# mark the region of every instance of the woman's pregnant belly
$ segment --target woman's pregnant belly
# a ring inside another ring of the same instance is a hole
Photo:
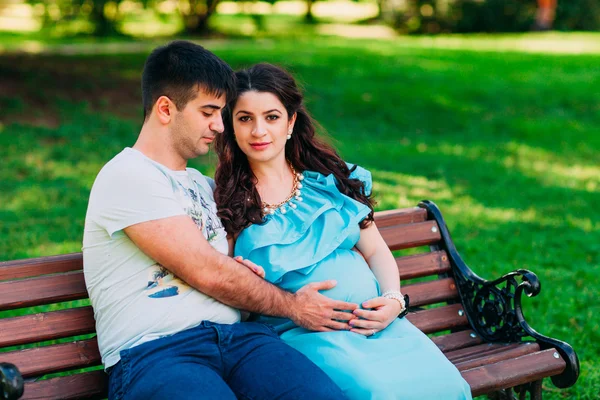
[[[296,291],[306,284],[328,280],[334,280],[338,282],[334,288],[320,292],[329,298],[360,304],[364,301],[379,296],[379,286],[377,280],[364,259],[360,254],[349,249],[338,249],[315,265],[313,269],[307,274],[295,271],[287,273],[278,285],[284,289],[292,292]]]

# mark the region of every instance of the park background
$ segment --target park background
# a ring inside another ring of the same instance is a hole
[[[540,278],[544,289],[537,297],[524,300],[526,318],[538,332],[572,343],[581,360],[581,377],[573,389],[557,390],[548,379],[544,384],[544,397],[550,399],[598,399],[600,390],[600,267],[600,32],[600,2],[596,0],[559,1],[552,30],[539,32],[534,0],[406,0],[237,2],[213,0],[0,0],[0,261],[80,251],[84,219],[90,188],[99,169],[124,147],[133,145],[142,122],[140,76],[144,60],[152,48],[176,38],[190,39],[210,49],[237,69],[264,60],[290,69],[305,88],[307,106],[345,160],[372,170],[378,210],[415,206],[422,198],[435,201],[443,212],[460,253],[471,268],[482,277],[493,278],[518,268],[532,269]],[[216,156],[212,155],[191,162],[205,174],[213,175]]]

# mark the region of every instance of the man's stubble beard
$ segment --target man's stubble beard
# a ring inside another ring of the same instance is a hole
[[[175,118],[175,123],[171,130],[171,134],[174,148],[180,156],[186,160],[186,161],[207,154],[209,150],[207,144],[205,149],[201,144],[202,136],[200,136],[197,142],[194,142],[192,138],[186,134],[194,130],[188,124],[183,117],[178,114]]]

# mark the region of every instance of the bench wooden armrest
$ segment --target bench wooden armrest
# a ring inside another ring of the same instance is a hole
[[[533,329],[524,318],[521,302],[523,292],[529,297],[535,297],[541,290],[541,284],[535,273],[525,269],[519,269],[504,275],[496,280],[485,280],[474,273],[462,259],[451,239],[450,233],[439,209],[433,202],[425,200],[419,203],[419,207],[426,209],[428,214],[428,218],[436,221],[440,230],[442,246],[447,253],[461,300],[468,320],[473,330],[487,342],[522,342],[524,338],[534,338],[539,345],[541,350],[555,349],[566,362],[566,367],[562,373],[551,377],[554,385],[560,388],[566,388],[572,386],[578,379],[580,368],[578,358],[574,350],[568,343],[542,335]]]

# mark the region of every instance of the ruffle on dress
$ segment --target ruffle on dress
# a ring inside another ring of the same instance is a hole
[[[310,273],[317,263],[333,252],[348,238],[354,238],[349,248],[354,246],[358,240],[358,224],[371,212],[369,207],[345,195],[341,194],[336,185],[336,180],[333,174],[326,176],[314,171],[304,171],[302,194],[303,201],[292,200],[297,206],[296,210],[289,207],[286,215],[279,211],[267,216],[265,223],[252,225],[242,231],[237,239],[234,253],[264,267],[267,281],[277,283],[288,272],[295,271],[305,274]],[[352,171],[350,177],[363,181],[366,195],[371,193],[372,183],[370,172],[361,167],[348,164]]]

